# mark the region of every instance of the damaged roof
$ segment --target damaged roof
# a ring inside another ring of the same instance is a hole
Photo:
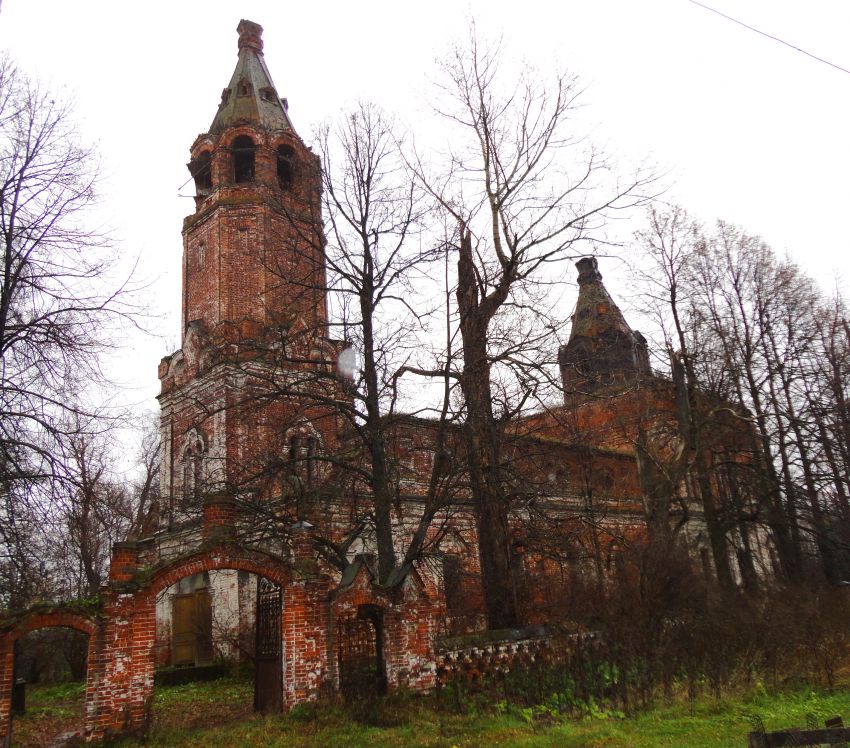
[[[236,28],[239,35],[238,50],[238,60],[229,84],[222,94],[222,100],[209,130],[210,134],[217,134],[229,127],[241,124],[251,124],[267,130],[294,130],[288,115],[285,101],[279,97],[263,58],[262,26],[243,19]]]
[[[572,318],[570,341],[577,337],[592,338],[603,337],[605,333],[616,332],[631,337],[632,331],[620,310],[609,294],[602,282],[602,276],[598,269],[597,259],[593,257],[584,257],[576,263],[578,270],[579,293],[575,311]]]

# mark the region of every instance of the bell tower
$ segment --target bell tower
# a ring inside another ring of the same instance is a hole
[[[291,474],[299,461],[312,476],[318,475],[317,458],[335,437],[334,417],[313,390],[320,390],[327,401],[337,393],[333,375],[338,344],[329,339],[324,244],[321,217],[321,169],[318,157],[309,150],[293,128],[286,99],[281,98],[264,61],[261,25],[243,19],[238,26],[238,60],[208,131],[198,136],[191,147],[188,168],[195,185],[194,211],[183,222],[181,349],[162,360],[159,367],[162,447],[161,484],[163,523],[172,526],[193,514],[196,518],[207,496],[225,493],[274,495],[269,465],[285,463]]]
[[[288,116],[286,99],[280,97],[264,61],[261,25],[243,19],[238,26],[238,61],[228,86],[222,91],[221,102],[208,132],[199,136],[192,145],[188,167],[196,187],[195,212],[184,220],[182,327],[184,336],[191,323],[199,323],[209,331],[223,324],[255,326],[280,325],[326,334],[327,313],[320,209],[321,175],[319,158],[309,151],[296,133]]]

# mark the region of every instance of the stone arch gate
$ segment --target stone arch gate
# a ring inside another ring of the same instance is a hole
[[[15,651],[16,642],[28,633],[40,629],[55,627],[63,627],[78,630],[88,635],[87,660],[87,675],[92,669],[91,664],[96,658],[98,649],[99,609],[95,606],[87,606],[83,604],[72,604],[64,606],[51,606],[43,605],[34,607],[28,611],[5,621],[0,636],[0,740],[4,746],[8,745],[11,737],[11,702],[14,677]],[[87,695],[91,684],[87,681]]]
[[[10,736],[12,687],[15,641],[30,631],[51,626],[67,626],[88,633],[89,641],[84,731],[82,737],[88,742],[106,739],[123,734],[144,732],[148,727],[154,684],[157,594],[188,575],[219,569],[238,569],[263,576],[282,587],[281,635],[283,654],[283,709],[316,697],[327,675],[327,603],[331,582],[310,563],[299,563],[296,546],[295,564],[275,555],[226,541],[209,544],[195,552],[147,569],[140,565],[138,545],[131,541],[114,546],[108,586],[104,587],[101,605],[80,613],[72,605],[53,609],[36,608],[18,615],[0,629],[0,745]]]

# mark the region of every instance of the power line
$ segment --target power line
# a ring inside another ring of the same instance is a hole
[[[850,70],[811,53],[784,40],[760,30],[696,0],[688,0],[689,2],[705,9],[761,35],[778,42],[794,50],[802,53],[815,60],[830,66],[844,73],[850,74]]]

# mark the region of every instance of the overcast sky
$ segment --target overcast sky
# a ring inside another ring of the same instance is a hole
[[[788,252],[828,289],[850,281],[850,217],[847,206],[850,165],[850,75],[745,29],[686,0],[605,0],[430,2],[223,2],[204,0],[127,2],[84,0],[1,0],[0,45],[26,70],[74,99],[84,134],[98,145],[102,160],[102,220],[112,228],[128,257],[141,257],[141,274],[151,279],[151,304],[162,316],[154,325],[160,337],[134,341],[135,350],[119,354],[134,366],[126,379],[136,385],[136,400],[153,409],[158,359],[179,346],[181,220],[193,207],[186,165],[189,146],[210,124],[236,61],[236,25],[241,17],[263,24],[266,60],[280,95],[287,97],[295,127],[308,141],[312,128],[358,98],[368,98],[397,113],[412,131],[427,119],[425,97],[438,59],[473,17],[484,34],[502,34],[511,49],[542,69],[566,68],[578,74],[586,87],[584,116],[594,125],[593,136],[629,165],[650,157],[669,175],[667,196],[707,222],[720,216],[762,236],[780,252]],[[850,68],[850,2],[843,0],[707,0],[710,6],[845,68]],[[601,269],[616,283],[616,268]]]

